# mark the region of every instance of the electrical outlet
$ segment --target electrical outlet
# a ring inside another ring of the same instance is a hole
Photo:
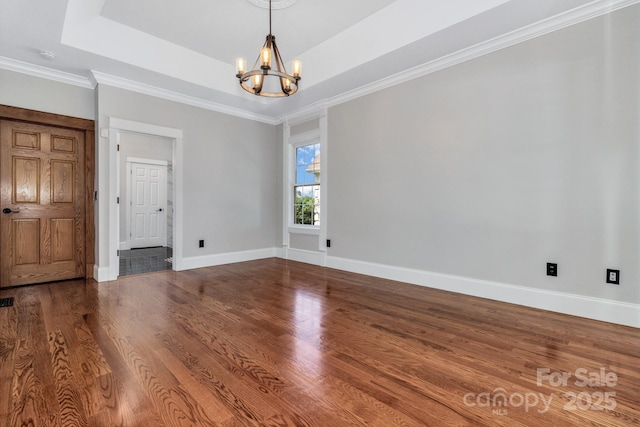
[[[548,277],[549,276],[557,276],[558,269],[557,267],[557,263],[547,263],[547,269],[546,269]]]
[[[606,283],[619,285],[620,279],[620,270],[607,269],[606,282]]]
[[[203,248],[204,246],[204,240],[199,240],[199,248]]]

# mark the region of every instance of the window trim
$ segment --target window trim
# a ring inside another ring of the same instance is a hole
[[[329,221],[328,192],[330,182],[328,146],[328,109],[323,106],[316,111],[283,120],[282,137],[282,209],[281,224],[283,257],[288,259],[292,235],[317,235],[318,247],[312,252],[296,249],[297,256],[301,256],[308,261],[310,254],[316,253],[320,257],[314,259],[313,263],[320,265],[326,265],[327,259],[327,233]],[[293,184],[295,172],[295,146],[320,142],[321,167],[320,190],[320,226],[293,225],[293,217],[294,213]],[[310,130],[291,136],[291,128],[299,125],[316,120],[318,124]]]
[[[286,165],[288,178],[286,188],[287,195],[285,204],[286,208],[286,222],[288,231],[300,234],[315,234],[319,235],[324,220],[323,215],[323,197],[324,176],[321,174],[319,185],[321,197],[320,200],[320,225],[316,225],[294,224],[293,196],[292,191],[295,185],[296,149],[303,146],[316,144],[320,144],[321,156],[322,157],[323,146],[320,129],[314,130],[302,133],[289,137],[287,146],[288,156],[288,161]]]

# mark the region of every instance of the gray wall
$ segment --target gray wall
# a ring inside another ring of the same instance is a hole
[[[640,40],[640,8],[634,7],[567,28],[389,89],[329,109],[329,220],[330,256],[636,303],[640,302],[639,202]],[[604,284],[605,268],[621,268],[621,286]],[[553,279],[545,275],[545,262],[559,262],[559,276]]]
[[[22,108],[87,119],[95,120],[94,90],[57,82],[11,71],[0,69],[0,104],[8,105]]]
[[[189,257],[275,247],[276,208],[276,127],[219,113],[103,85],[98,85],[99,115],[100,127],[105,127],[109,116],[183,130],[184,179],[182,184],[183,208],[183,257]],[[107,140],[100,138],[98,155],[105,157]],[[205,248],[198,248],[199,239],[205,239]],[[107,249],[101,244],[102,251]]]
[[[276,126],[276,138],[277,142],[276,147],[276,157],[277,161],[276,170],[276,217],[275,240],[277,249],[282,248],[283,244],[284,220],[284,192],[284,148],[282,143],[284,136],[284,126],[280,124]]]

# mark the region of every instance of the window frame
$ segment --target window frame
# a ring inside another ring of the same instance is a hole
[[[312,184],[320,186],[320,212],[319,225],[305,224],[294,224],[295,200],[294,193],[296,185],[295,177],[296,169],[296,152],[297,148],[310,145],[319,144],[320,146],[321,165],[320,166],[322,172],[324,159],[322,154],[324,146],[322,141],[320,129],[316,129],[311,131],[305,132],[288,137],[287,149],[288,159],[286,166],[288,177],[285,191],[287,195],[285,205],[287,221],[287,228],[289,232],[301,234],[310,234],[319,235],[324,221],[324,212],[323,205],[324,193],[323,189],[325,180],[321,171],[319,182]]]

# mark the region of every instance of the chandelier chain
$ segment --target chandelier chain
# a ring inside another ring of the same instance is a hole
[[[272,35],[272,0],[269,0],[269,34]]]

